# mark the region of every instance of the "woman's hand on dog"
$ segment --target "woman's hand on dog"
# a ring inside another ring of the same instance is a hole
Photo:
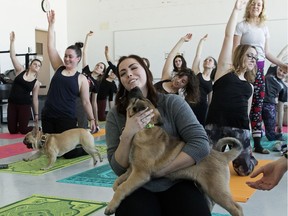
[[[148,110],[148,106],[145,110],[139,112],[133,116],[130,117],[127,112],[125,128],[126,133],[127,131],[132,136],[140,130],[142,129],[150,122],[154,115],[153,109]]]
[[[97,131],[97,126],[95,122],[95,120],[91,120],[93,121],[90,121],[90,130],[92,134],[96,133]]]

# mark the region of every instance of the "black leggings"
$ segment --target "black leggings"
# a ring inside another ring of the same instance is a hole
[[[20,132],[22,134],[26,134],[31,131],[32,131],[33,127],[32,126],[28,126],[30,120],[31,114],[31,106],[29,105],[21,105],[10,103],[8,105],[7,111],[7,115],[8,129],[10,134],[16,134]]]
[[[42,129],[44,133],[61,133],[65,131],[70,129],[77,128],[77,121],[76,119],[66,118],[56,119],[52,118],[48,118],[44,115],[41,116],[42,125]],[[87,155],[87,154],[81,146],[77,146],[76,148],[70,151],[63,155],[64,158],[68,159],[77,157],[85,155]]]
[[[141,188],[137,190],[123,200],[119,206],[116,211],[115,216],[175,216],[179,215],[184,216],[211,216],[211,214],[205,196],[198,188],[193,181],[181,181],[173,186],[167,190],[162,192],[152,192],[145,189]]]

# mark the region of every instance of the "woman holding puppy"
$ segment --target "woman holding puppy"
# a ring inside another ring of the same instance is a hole
[[[135,133],[144,128],[150,121],[153,116],[152,110],[144,110],[131,117],[126,114],[126,109],[128,105],[127,93],[136,86],[140,88],[144,96],[148,98],[158,109],[163,119],[163,125],[161,126],[168,134],[179,138],[186,143],[182,151],[173,162],[162,170],[155,174],[152,180],[135,191],[123,200],[117,209],[115,215],[135,216],[160,215],[170,216],[181,215],[197,215],[202,216],[211,215],[207,200],[204,195],[195,182],[182,180],[172,181],[164,177],[167,174],[177,170],[197,163],[209,154],[209,145],[207,136],[205,131],[196,118],[188,104],[179,96],[172,94],[166,94],[158,93],[153,85],[153,77],[151,72],[141,57],[134,55],[120,57],[117,67],[117,75],[119,79],[119,89],[116,96],[115,106],[109,111],[106,120],[106,140],[108,148],[108,160],[114,172],[118,175],[125,173],[129,165],[129,156],[131,145],[131,141]]]
[[[44,133],[62,133],[62,132],[73,128],[77,128],[76,105],[76,100],[79,94],[81,99],[84,109],[87,114],[90,125],[91,132],[95,132],[96,128],[95,119],[93,113],[89,97],[89,86],[87,78],[82,74],[77,71],[77,66],[81,59],[82,55],[81,46],[77,43],[68,47],[65,52],[65,55],[63,61],[60,57],[55,46],[54,28],[55,20],[55,13],[52,9],[47,15],[49,25],[48,28],[48,53],[51,64],[55,72],[51,82],[44,108],[42,111],[42,127]],[[87,154],[82,148],[76,148],[63,156],[66,158],[72,158]]]

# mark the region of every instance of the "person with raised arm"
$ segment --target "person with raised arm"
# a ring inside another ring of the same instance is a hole
[[[10,56],[15,72],[16,76],[13,83],[8,100],[7,114],[8,130],[10,134],[15,134],[17,133],[26,134],[32,130],[34,126],[28,126],[31,116],[31,104],[33,109],[33,118],[36,123],[38,122],[39,112],[39,102],[38,98],[40,86],[41,84],[37,78],[39,72],[42,65],[42,62],[38,59],[33,59],[29,65],[28,69],[24,68],[19,61],[16,56],[15,49],[15,33],[12,31],[10,34]],[[32,93],[32,100],[31,97],[31,91]]]
[[[55,12],[52,10],[47,13],[48,27],[48,54],[52,67],[55,71],[55,73],[51,80],[51,83],[47,95],[46,101],[42,111],[42,128],[44,133],[60,133],[73,128],[77,128],[76,103],[77,97],[80,96],[84,109],[90,122],[90,128],[92,134],[96,131],[96,123],[89,97],[89,86],[87,78],[84,75],[77,71],[78,64],[81,60],[82,56],[82,43],[77,43],[68,47],[65,51],[63,61],[61,58],[55,46],[55,34],[54,30],[55,24]],[[77,146],[76,148],[63,155],[66,158],[73,158],[87,154],[81,146]]]
[[[191,33],[187,33],[185,36],[180,38],[179,40],[172,49],[168,55],[162,70],[162,73],[161,80],[164,80],[171,79],[172,76],[173,78],[175,74],[182,69],[183,69],[187,68],[187,64],[185,58],[181,55],[179,54],[179,50],[181,47],[185,42],[189,42],[192,38],[192,34]],[[173,69],[172,67],[173,65]]]
[[[265,22],[266,18],[265,13],[265,6],[266,8],[265,0],[249,0],[246,7],[244,16],[244,20],[238,23],[234,35],[233,47],[234,51],[240,44],[247,44],[255,47],[257,51],[258,55],[257,62],[257,71],[254,83],[253,81],[254,88],[252,104],[250,114],[250,122],[252,131],[252,135],[254,143],[254,151],[258,153],[265,154],[270,154],[269,150],[262,147],[261,143],[261,139],[263,135],[262,128],[262,114],[263,102],[265,94],[265,87],[264,64],[266,59],[282,68],[283,72],[287,73],[288,66],[271,54],[269,48],[269,41],[270,35],[268,27]]]
[[[201,71],[200,66],[202,52],[203,46],[208,37],[208,34],[207,34],[201,38],[199,42],[196,50],[196,54],[194,58],[192,66],[192,70],[196,75],[199,81],[200,99],[198,103],[194,106],[192,108],[197,118],[202,125],[205,126],[205,123],[209,104],[211,103],[212,95],[212,88],[214,76],[217,68],[217,61],[211,56],[206,57],[203,62],[203,71]]]
[[[224,39],[218,60],[218,65],[214,80],[212,100],[208,112],[205,129],[212,145],[214,147],[218,140],[224,137],[235,137],[242,143],[243,149],[238,157],[232,161],[233,167],[236,173],[241,176],[246,176],[250,174],[258,163],[252,153],[252,148],[250,144],[249,114],[253,92],[253,83],[256,71],[257,53],[256,48],[250,45],[240,45],[232,52],[234,33],[240,11],[245,7],[247,0],[237,0],[228,22],[226,26]]]

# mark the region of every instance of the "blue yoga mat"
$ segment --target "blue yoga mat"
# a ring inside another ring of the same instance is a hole
[[[274,149],[274,146],[277,141],[278,140],[274,141],[270,141],[265,137],[267,136],[263,136],[261,139],[261,143],[262,147],[267,149],[271,151],[275,150]],[[284,143],[287,143],[288,138],[288,134],[287,133],[283,133],[283,139],[286,140],[282,142]],[[251,139],[251,143],[253,147],[254,146],[254,142],[252,137]]]
[[[117,176],[116,175],[112,170],[109,164],[105,164],[105,165],[100,166],[89,170],[57,181],[57,182],[64,183],[76,184],[85,185],[95,186],[104,187],[112,187]]]
[[[216,213],[212,212],[212,216],[232,216],[229,214],[224,214]]]
[[[100,140],[96,140],[94,141],[95,145],[106,145],[106,140],[104,139]]]

